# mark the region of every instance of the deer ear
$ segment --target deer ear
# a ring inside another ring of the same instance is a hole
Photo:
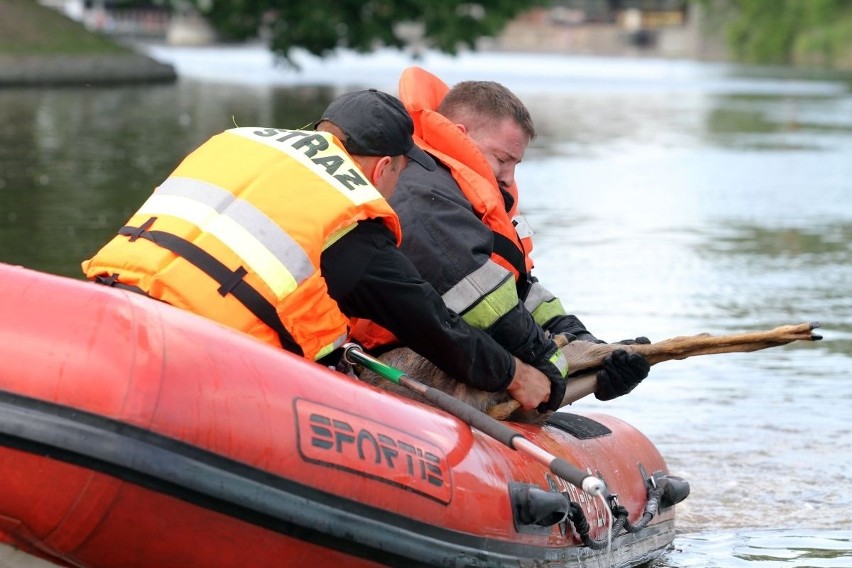
[[[576,336],[566,333],[561,334],[555,334],[552,338],[557,347],[560,348],[575,340],[576,340]]]
[[[651,344],[651,342],[648,338],[643,336],[640,336],[633,339],[625,339],[614,343],[624,345],[646,344]]]

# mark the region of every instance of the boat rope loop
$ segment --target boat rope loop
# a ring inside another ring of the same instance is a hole
[[[630,523],[628,519],[629,513],[625,506],[618,505],[615,496],[609,497],[613,520],[611,534],[613,539],[623,533],[635,533],[643,530],[656,514],[665,489],[661,484],[649,488],[647,502],[641,519],[635,524]],[[575,530],[580,537],[584,545],[593,550],[601,550],[607,548],[610,542],[609,538],[594,539],[590,537],[590,527],[581,506],[577,502],[570,501],[567,517],[574,526]]]

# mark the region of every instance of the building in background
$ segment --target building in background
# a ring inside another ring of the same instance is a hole
[[[190,9],[174,10],[169,2],[154,2],[136,1],[131,8],[124,2],[117,0],[38,0],[41,4],[57,9],[71,18],[84,24],[87,29],[118,37],[145,40],[164,41],[173,45],[207,45],[216,42],[216,34],[209,24],[196,12]]]
[[[498,37],[480,39],[478,46],[481,50],[532,51],[590,55],[641,55],[672,58],[723,59],[726,53],[721,38],[714,38],[702,24],[702,11],[696,3],[685,0],[556,0],[550,7],[531,9],[510,22]],[[203,45],[216,42],[216,36],[211,27],[194,11],[187,9],[176,11],[167,8],[171,3],[135,1],[133,9],[118,0],[38,0],[43,4],[60,10],[70,17],[83,23],[88,29],[116,36],[163,41],[173,45]],[[416,52],[423,46],[414,46]]]
[[[723,38],[717,37],[704,21],[704,13],[699,4],[685,0],[559,0],[550,7],[531,9],[508,24],[499,37],[483,40],[482,47],[488,49],[515,51],[541,51],[588,55],[609,55],[613,56],[638,55],[673,58],[710,59],[724,59],[726,55]]]

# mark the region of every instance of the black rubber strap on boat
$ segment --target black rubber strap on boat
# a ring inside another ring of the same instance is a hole
[[[162,231],[151,231],[147,230],[157,218],[153,217],[140,227],[123,226],[118,232],[120,235],[129,236],[131,241],[142,238],[170,251],[192,264],[212,278],[220,286],[217,291],[222,296],[230,294],[243,304],[253,315],[276,332],[282,347],[302,357],[305,353],[282,323],[274,306],[255,289],[242,278],[248,273],[242,266],[233,271],[214,257],[196,245],[178,236]]]

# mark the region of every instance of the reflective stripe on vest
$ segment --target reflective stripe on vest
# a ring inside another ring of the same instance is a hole
[[[315,270],[305,251],[284,231],[253,205],[235,196],[230,192],[214,185],[188,178],[173,177],[167,179],[142,206],[138,212],[153,215],[167,215],[181,219],[215,236],[239,256],[269,287],[279,300],[290,293]]]
[[[562,315],[566,313],[559,299],[536,281],[531,285],[524,304],[526,308],[532,315],[535,321],[542,327],[553,318]]]
[[[442,297],[447,307],[460,315],[468,324],[481,329],[487,329],[499,319],[517,305],[518,301],[513,274],[508,270],[490,260],[445,292]]]

